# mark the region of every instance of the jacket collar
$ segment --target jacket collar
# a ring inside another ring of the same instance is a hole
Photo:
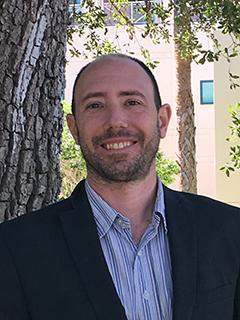
[[[197,270],[197,249],[196,224],[193,217],[194,215],[190,206],[186,201],[186,195],[181,192],[174,191],[164,187],[164,192],[166,211],[170,252],[172,268],[173,292],[173,320],[186,320],[191,319],[195,299]]]
[[[114,319],[123,320],[127,320],[123,306],[122,306],[117,294],[105,261],[98,236],[95,221],[86,194],[83,180],[75,189],[70,198],[73,208],[73,210],[69,212],[63,212],[60,217],[66,240],[79,273],[80,277],[90,301],[98,319],[110,320]]]
[[[72,205],[73,211],[60,213],[60,217],[66,240],[77,268],[83,284],[95,311],[97,318],[107,320],[117,319],[120,320],[127,320],[124,309],[117,294],[105,261],[97,232],[96,224],[86,194],[83,180],[75,189],[70,198]],[[173,320],[190,320],[193,309],[196,288],[196,269],[197,259],[196,228],[191,210],[186,203],[184,194],[169,189],[164,186],[164,194],[168,233],[172,268],[173,290]]]

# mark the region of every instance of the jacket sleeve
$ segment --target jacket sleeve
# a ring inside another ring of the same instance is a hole
[[[234,309],[234,313],[233,320],[239,320],[240,318],[240,269],[239,272],[237,284],[235,294]]]
[[[19,279],[11,257],[6,247],[3,242],[0,233],[0,320],[30,320],[24,300],[23,293]]]

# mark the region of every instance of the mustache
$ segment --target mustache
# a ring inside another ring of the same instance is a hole
[[[100,135],[96,136],[92,138],[92,143],[95,145],[101,145],[106,139],[124,137],[139,140],[141,141],[143,138],[142,134],[137,134],[125,129],[119,130],[117,131],[112,129],[108,129],[107,131]]]

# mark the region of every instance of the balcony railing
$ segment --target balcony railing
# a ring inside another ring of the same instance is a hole
[[[140,7],[146,3],[143,1],[128,1],[130,2],[122,3],[121,6],[121,12],[129,18],[131,22],[138,25],[143,24],[145,24],[145,20],[144,15],[139,12],[139,7]],[[107,15],[106,20],[106,24],[109,25],[115,25],[117,19],[112,18],[112,14],[115,10],[114,7],[110,2],[102,0],[98,0],[99,4]],[[78,0],[71,0],[69,4],[69,10],[70,14],[79,13],[82,11],[82,6],[80,2],[82,1]]]
[[[139,12],[139,8],[146,3],[143,1],[128,1],[130,2],[122,3],[121,6],[121,12],[129,18],[132,23],[137,24],[145,24],[145,20],[144,15]],[[103,2],[102,5],[103,10],[104,10],[107,15],[106,21],[107,25],[112,25],[116,24],[116,20],[112,16],[112,12],[116,11],[115,10],[114,7],[111,3],[107,2]]]

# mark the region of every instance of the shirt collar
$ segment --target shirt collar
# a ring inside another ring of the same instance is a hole
[[[128,219],[120,213],[114,209],[95,192],[86,179],[85,182],[85,188],[87,195],[89,201],[92,209],[97,226],[97,228],[100,239],[107,233],[117,218],[122,217],[120,218],[128,224]],[[165,205],[164,200],[163,187],[161,182],[158,177],[157,183],[158,187],[157,190],[157,194],[155,203],[154,212],[157,215],[162,219],[165,232],[167,234],[167,226],[165,214]]]
[[[118,215],[118,212],[114,209],[96,193],[92,187],[91,187],[86,178],[85,183],[85,188],[87,195],[89,201],[92,209],[97,226],[98,233],[100,238],[101,238],[108,232]]]
[[[157,179],[157,193],[154,210],[154,213],[161,217],[163,222],[165,233],[167,233],[168,232],[167,225],[165,208],[164,193],[163,186],[161,181],[159,177]]]

